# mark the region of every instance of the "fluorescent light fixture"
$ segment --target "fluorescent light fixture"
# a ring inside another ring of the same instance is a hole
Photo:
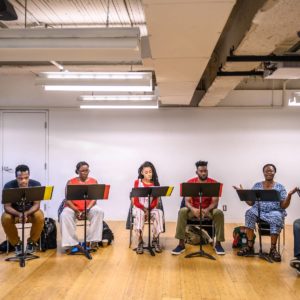
[[[6,29],[0,30],[0,61],[55,61],[66,62],[70,61],[93,62],[95,61],[100,62],[120,63],[124,64],[137,63],[141,63],[141,48],[140,31],[138,27],[132,27],[128,28],[122,27],[108,28],[55,28],[46,28]]]
[[[289,100],[288,105],[291,106],[300,106],[300,92],[294,92],[293,91],[292,96]]]
[[[96,104],[88,104],[80,105],[81,110],[82,109],[158,109],[159,107],[159,102],[157,101],[126,101],[128,102],[122,101],[100,101]]]
[[[155,95],[84,95],[77,98],[81,101],[149,101],[156,100],[159,98]]]
[[[43,85],[47,91],[87,91],[120,92],[153,92],[152,72],[44,72],[37,75],[36,82],[37,85]]]

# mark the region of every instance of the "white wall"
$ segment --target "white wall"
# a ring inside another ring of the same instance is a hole
[[[129,206],[128,196],[140,164],[146,160],[152,161],[157,169],[161,185],[175,185],[172,197],[164,199],[166,220],[176,220],[180,200],[179,191],[179,184],[195,175],[195,162],[200,159],[209,161],[209,175],[225,184],[220,205],[227,204],[228,210],[225,214],[226,222],[243,222],[246,203],[241,203],[231,185],[242,183],[245,188],[251,188],[253,183],[263,179],[261,168],[266,162],[274,163],[278,169],[276,180],[284,184],[288,190],[296,185],[300,185],[299,178],[300,154],[300,132],[299,109],[252,109],[214,108],[210,109],[162,109],[158,111],[90,111],[68,110],[50,110],[49,119],[49,183],[55,185],[54,199],[48,209],[49,215],[56,216],[56,211],[60,201],[63,197],[66,181],[73,176],[76,163],[81,160],[85,160],[90,164],[91,174],[102,183],[111,184],[110,200],[98,203],[104,208],[107,220],[125,220]],[[291,223],[295,218],[300,217],[300,198],[295,195],[289,208],[287,222]]]

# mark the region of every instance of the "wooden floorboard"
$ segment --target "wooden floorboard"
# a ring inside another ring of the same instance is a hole
[[[4,261],[6,254],[0,255],[0,299],[114,299],[161,299],[165,300],[188,299],[262,299],[266,300],[283,299],[300,299],[300,278],[293,269],[289,267],[289,261],[292,257],[293,247],[292,226],[286,226],[286,246],[283,252],[283,262],[270,264],[258,258],[242,258],[236,256],[236,251],[231,249],[232,231],[236,224],[226,224],[226,241],[224,245],[226,252],[226,256],[217,256],[210,245],[205,246],[205,250],[216,257],[216,262],[203,258],[194,258],[188,259],[181,256],[173,256],[169,253],[176,245],[176,241],[173,237],[175,230],[175,223],[167,223],[167,233],[162,235],[161,242],[164,247],[164,252],[153,257],[146,253],[138,255],[128,247],[128,231],[126,231],[124,222],[108,222],[115,235],[116,239],[113,245],[98,250],[91,261],[82,256],[68,256],[62,253],[61,249],[39,253],[40,259],[26,262],[26,268],[20,268],[18,263]],[[269,250],[269,237],[264,237],[263,241],[264,249]],[[187,253],[197,250],[196,246],[187,246]],[[3,232],[0,232],[0,238],[4,239]]]

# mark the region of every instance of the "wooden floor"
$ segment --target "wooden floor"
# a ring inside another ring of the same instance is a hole
[[[286,232],[286,246],[283,252],[283,262],[271,264],[257,258],[245,258],[237,257],[231,246],[233,224],[226,224],[226,236],[227,240],[224,244],[226,251],[226,256],[216,256],[218,260],[214,261],[203,258],[186,259],[183,255],[179,256],[172,256],[169,251],[176,246],[176,241],[173,237],[175,229],[175,223],[167,223],[167,232],[161,237],[161,242],[165,249],[163,253],[152,257],[147,253],[138,255],[128,248],[128,233],[124,228],[124,222],[108,222],[116,237],[114,245],[99,249],[91,261],[82,256],[67,256],[59,251],[49,250],[44,253],[40,253],[40,259],[27,262],[25,268],[20,268],[18,263],[4,261],[6,254],[0,255],[0,299],[8,299],[103,299],[162,299],[166,300],[179,299],[261,299],[269,300],[280,299],[300,299],[300,278],[293,269],[288,266],[292,255],[293,239],[291,226],[287,226]],[[269,238],[264,237],[264,248],[269,250]],[[187,253],[197,250],[198,247],[188,246]],[[214,254],[211,246],[204,246],[207,252]],[[3,241],[3,232],[0,235]]]

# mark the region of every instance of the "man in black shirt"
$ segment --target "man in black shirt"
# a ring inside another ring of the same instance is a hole
[[[22,222],[22,205],[19,203],[7,203],[3,205],[5,211],[2,215],[1,222],[9,242],[15,247],[16,255],[22,254],[22,248],[20,238],[16,227],[16,223]],[[39,239],[44,225],[44,217],[43,213],[40,209],[40,201],[35,201],[26,203],[25,208],[24,218],[25,218],[24,222],[32,223],[30,234],[27,244],[26,252],[30,253],[34,252],[34,247],[36,243]],[[5,184],[4,189],[30,187],[41,186],[41,184],[37,181],[29,179],[30,173],[29,167],[25,165],[17,165],[15,172],[16,179],[9,182]]]

